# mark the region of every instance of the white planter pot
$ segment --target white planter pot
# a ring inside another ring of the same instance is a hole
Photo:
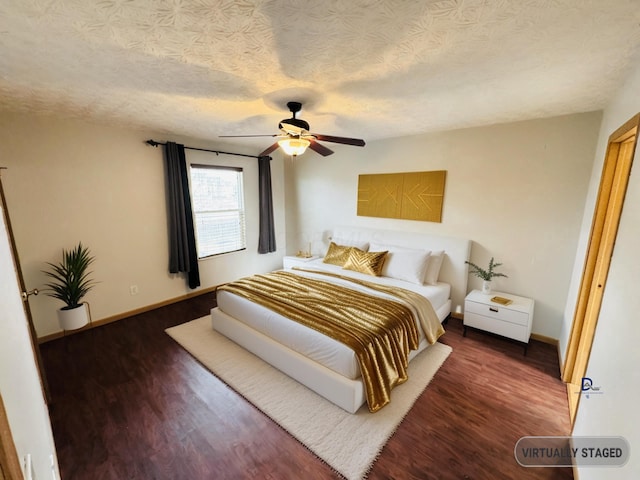
[[[491,293],[492,289],[492,283],[493,282],[484,280],[482,286],[482,293],[487,295]]]
[[[89,321],[89,314],[85,303],[84,303],[73,309],[60,309],[57,311],[59,324],[63,330],[75,330],[84,327]]]

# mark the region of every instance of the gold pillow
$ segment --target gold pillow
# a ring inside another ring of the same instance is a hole
[[[350,251],[356,247],[345,246],[339,245],[333,242],[331,242],[328,250],[323,260],[324,263],[332,264],[334,265],[343,266],[349,257]]]
[[[344,265],[344,269],[356,271],[358,272],[375,276],[381,276],[384,264],[388,251],[376,252],[365,252],[354,248],[350,253],[348,258]]]

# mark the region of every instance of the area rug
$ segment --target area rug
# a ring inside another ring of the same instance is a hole
[[[370,413],[365,405],[355,414],[348,413],[279,371],[212,329],[210,316],[206,316],[168,329],[167,333],[214,374],[278,424],[338,472],[350,480],[365,478],[382,448],[395,431],[419,396],[451,352],[451,347],[440,343],[430,346],[410,363],[408,381],[393,390],[391,403],[374,414]]]

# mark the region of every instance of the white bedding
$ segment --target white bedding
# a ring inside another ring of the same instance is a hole
[[[349,270],[346,270],[339,266],[325,263],[321,257],[312,261],[305,263],[304,269],[311,270],[321,270],[356,279],[389,286],[393,286],[413,291],[429,299],[436,311],[450,298],[451,286],[445,282],[440,282],[436,285],[418,284],[383,276],[378,277]],[[318,278],[327,278],[321,276]]]
[[[360,370],[355,353],[351,349],[339,342],[314,330],[290,320],[266,308],[221,289],[217,294],[217,302],[219,310],[241,321],[261,333],[349,379],[356,379],[360,377]],[[345,270],[338,266],[326,264],[321,259],[307,263],[304,268],[327,271],[357,279],[404,288],[423,295],[430,300],[441,321],[447,316],[451,309],[450,294],[450,285],[441,282],[436,285],[419,285],[386,277],[376,277]],[[340,283],[345,283],[339,279],[293,269],[294,273]],[[418,322],[421,343],[419,351],[428,346],[421,328]],[[350,288],[359,288],[352,283],[346,282]],[[375,295],[386,295],[375,291]]]

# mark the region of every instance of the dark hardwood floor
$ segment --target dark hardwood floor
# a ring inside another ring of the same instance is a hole
[[[62,480],[81,479],[281,479],[332,479],[341,477],[250,404],[218,380],[164,333],[165,328],[208,314],[216,299],[208,294],[43,344],[42,355],[52,394],[50,410]],[[565,389],[560,379],[556,348],[533,340],[526,358],[521,345],[472,330],[463,338],[461,322],[452,318],[441,341],[452,346],[454,350],[379,456],[368,478],[374,479],[573,479],[571,468],[520,468],[513,456],[515,442],[524,435],[568,435],[570,430]]]

